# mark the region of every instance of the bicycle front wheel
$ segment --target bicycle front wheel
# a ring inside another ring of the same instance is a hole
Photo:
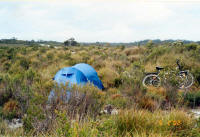
[[[161,81],[159,77],[157,77],[159,76],[154,74],[150,74],[146,76],[145,76],[143,80],[143,86],[146,87],[152,86],[157,87],[159,87],[161,85]]]
[[[188,88],[192,86],[194,82],[194,78],[192,74],[188,72],[187,74],[183,73],[178,75],[179,79],[178,86],[180,89],[184,89]]]

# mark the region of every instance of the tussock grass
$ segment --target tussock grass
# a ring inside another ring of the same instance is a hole
[[[137,134],[149,133],[153,132],[154,133],[165,135],[169,135],[178,132],[190,129],[191,127],[195,127],[195,120],[187,115],[188,114],[181,110],[173,110],[169,112],[165,111],[161,111],[159,110],[152,113],[148,111],[144,110],[125,110],[121,112],[119,116],[115,117],[116,122],[117,130],[120,134],[131,133],[133,136],[135,132]]]

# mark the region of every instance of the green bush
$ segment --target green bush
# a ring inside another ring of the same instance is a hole
[[[32,98],[29,102],[30,104],[26,111],[26,115],[24,115],[23,120],[24,124],[23,125],[25,132],[29,132],[35,128],[37,128],[42,120],[46,119],[45,113],[45,109],[40,105],[44,104],[45,99],[43,97],[39,96],[32,96]],[[45,126],[44,128],[46,128]]]
[[[198,44],[196,43],[193,43],[189,44],[185,45],[185,46],[188,51],[192,50],[196,50],[198,46]]]
[[[122,108],[122,109],[127,107],[127,106],[131,104],[131,103],[130,99],[126,99],[128,98],[121,96],[123,95],[117,94],[115,94],[111,96],[112,97],[106,100],[106,104],[110,104],[114,106],[114,107],[121,108]]]
[[[3,117],[3,109],[0,105],[0,118]],[[1,119],[0,121],[1,123]]]
[[[64,57],[64,59],[69,60],[73,59],[71,57],[71,52],[68,53],[66,53]]]
[[[160,56],[167,53],[168,51],[169,53],[170,48],[166,47],[154,47],[154,48],[150,50],[152,51],[150,51],[148,56],[146,56],[146,61],[154,61],[155,62],[158,58]]]
[[[11,63],[9,62],[5,62],[3,65],[3,69],[6,71],[8,71],[10,69],[11,65]]]
[[[48,53],[46,57],[47,57],[48,60],[52,60],[54,56],[54,54],[52,53]]]
[[[41,53],[46,53],[47,49],[45,47],[41,47],[40,50]]]
[[[184,100],[184,101],[188,103],[188,106],[192,107],[199,106],[200,104],[200,91],[196,91],[198,92],[189,92],[185,95]]]
[[[194,77],[197,81],[200,86],[200,69],[195,69],[192,74],[193,74]]]
[[[66,111],[61,112],[57,111],[56,112],[57,116],[56,121],[57,119],[58,128],[56,130],[58,135],[61,136],[70,137],[71,133],[71,124],[67,118],[66,115]]]
[[[20,66],[26,70],[28,70],[30,66],[30,62],[31,64],[30,60],[29,60],[25,58],[21,58],[20,61]]]

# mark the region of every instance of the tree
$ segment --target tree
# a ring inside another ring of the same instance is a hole
[[[69,46],[69,41],[67,39],[65,42],[64,40],[64,45],[67,46]]]
[[[65,41],[64,40],[64,45],[67,46],[77,46],[78,44],[77,40],[76,42],[74,38],[71,38],[69,39]]]

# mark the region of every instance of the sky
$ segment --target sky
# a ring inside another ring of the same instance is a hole
[[[0,0],[0,39],[15,37],[18,39],[29,40],[51,40],[63,42],[63,41],[73,37],[79,42],[130,42],[148,39],[159,39],[163,40],[168,39],[184,39],[198,41],[200,40],[200,0],[72,0],[6,0]]]

